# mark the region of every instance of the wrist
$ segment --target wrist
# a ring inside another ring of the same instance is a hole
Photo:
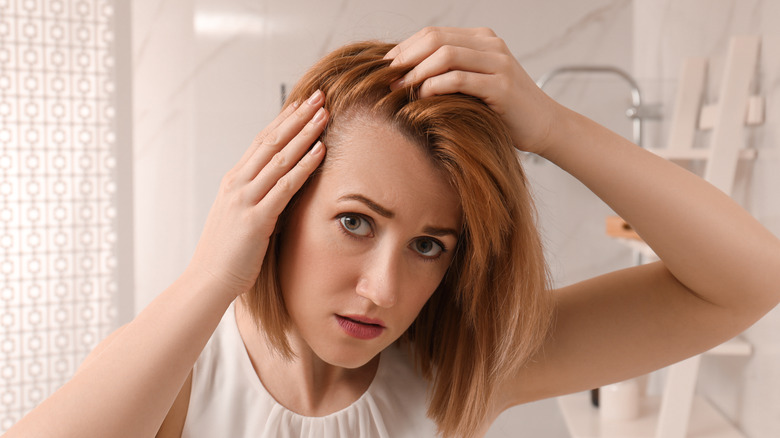
[[[582,125],[587,119],[576,112],[552,100],[551,118],[550,116],[547,130],[547,134],[536,144],[533,152],[552,162],[557,164],[559,157],[568,155],[566,151],[574,147],[583,147],[583,133],[587,131],[587,126]]]
[[[248,290],[247,288],[242,288],[227,282],[220,278],[208,269],[191,262],[177,281],[192,288],[196,288],[202,290],[220,300],[225,300],[228,304],[233,301],[239,296]]]

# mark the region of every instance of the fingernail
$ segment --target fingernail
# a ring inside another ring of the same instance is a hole
[[[307,103],[310,105],[315,105],[319,103],[322,97],[322,91],[318,89],[308,100]]]
[[[405,79],[402,78],[392,83],[391,84],[390,86],[391,90],[395,90],[404,86],[405,82]]]
[[[312,155],[316,155],[320,153],[322,151],[323,147],[322,143],[321,141],[317,141],[317,143],[312,147],[311,152]]]
[[[315,114],[312,120],[311,121],[312,124],[316,124],[323,120],[325,118],[326,112],[324,108],[320,108]]]
[[[298,108],[300,106],[300,102],[298,101],[296,101],[292,103],[293,108]]]

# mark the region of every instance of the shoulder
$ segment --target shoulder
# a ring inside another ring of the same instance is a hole
[[[192,372],[190,372],[178,395],[163,422],[155,438],[181,438],[188,410],[190,398],[192,379]]]

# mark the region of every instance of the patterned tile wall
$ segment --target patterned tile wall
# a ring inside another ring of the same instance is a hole
[[[112,301],[116,290],[116,155],[114,55],[113,2],[109,0],[0,0],[0,434],[70,378],[88,352],[107,334],[117,313]]]

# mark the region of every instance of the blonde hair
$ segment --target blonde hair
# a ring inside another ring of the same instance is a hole
[[[354,110],[367,110],[382,118],[422,147],[436,165],[443,169],[460,198],[463,214],[463,225],[453,260],[443,280],[400,341],[409,343],[422,375],[431,382],[428,413],[444,436],[472,436],[483,422],[499,385],[511,378],[539,348],[548,333],[552,318],[552,304],[541,241],[535,225],[536,215],[523,170],[517,158],[508,129],[500,117],[479,99],[461,93],[417,99],[415,87],[391,91],[388,85],[406,71],[388,67],[390,62],[382,58],[394,45],[377,42],[363,42],[345,46],[329,54],[310,69],[293,89],[286,104],[303,100],[319,88],[326,94],[325,106],[331,114],[331,127],[354,114]],[[245,302],[269,340],[279,352],[289,357],[291,353],[286,334],[290,325],[277,275],[277,261],[281,240],[277,232],[272,238],[254,291],[244,295]],[[294,199],[279,219],[281,225],[295,204]],[[321,136],[327,145],[328,130]]]

